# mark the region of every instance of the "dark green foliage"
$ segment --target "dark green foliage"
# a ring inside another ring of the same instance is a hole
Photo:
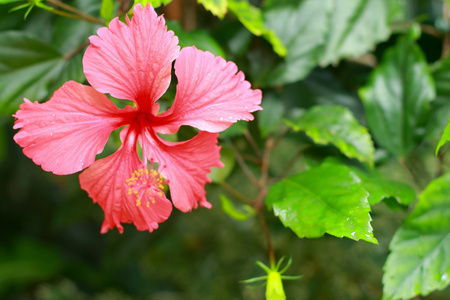
[[[426,299],[450,299],[450,255],[449,227],[450,165],[447,142],[450,138],[450,59],[441,51],[447,29],[442,14],[445,1],[367,0],[212,0],[186,1],[181,20],[167,20],[168,28],[178,36],[181,48],[192,45],[235,62],[253,87],[263,89],[263,110],[255,113],[255,122],[239,122],[220,134],[222,160],[227,166],[210,173],[213,184],[207,185],[207,197],[214,207],[210,210],[202,208],[186,214],[177,211],[153,233],[139,232],[129,224],[122,235],[114,230],[104,235],[99,234],[104,212],[80,188],[77,175],[58,176],[45,172],[25,156],[13,140],[13,114],[26,97],[32,101],[45,101],[67,80],[86,83],[81,60],[89,38],[101,25],[64,17],[36,7],[50,2],[0,1],[0,298],[25,300],[204,299],[264,299],[264,289],[254,290],[239,281],[263,275],[254,261],[267,262],[265,235],[259,220],[265,220],[277,260],[283,256],[291,257],[293,263],[285,276],[303,274],[302,280],[283,282],[286,299],[410,299],[420,294]],[[121,1],[73,0],[66,3],[92,16],[102,23],[129,9]],[[176,93],[176,80],[160,101],[163,108],[169,107]],[[115,132],[102,155],[114,152],[121,141]],[[176,6],[179,1],[157,0],[158,13],[168,13],[167,4]],[[184,140],[196,133],[184,126],[178,134],[167,138]],[[185,25],[194,15],[194,30],[186,30]],[[27,6],[22,10],[12,10],[23,3]],[[27,7],[32,7],[27,18],[23,18]]]

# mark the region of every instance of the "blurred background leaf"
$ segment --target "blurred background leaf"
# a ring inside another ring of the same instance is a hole
[[[422,52],[411,37],[403,36],[398,40],[396,45],[387,51],[381,64],[375,69],[367,86],[359,90],[365,106],[368,125],[376,141],[395,156],[400,157],[405,157],[419,144],[424,135],[430,109],[430,102],[435,96],[434,83]]]
[[[24,97],[34,100],[42,100],[49,92],[50,85],[56,80],[64,65],[64,59],[60,53],[52,47],[42,42],[30,34],[17,31],[8,31],[0,33],[0,88],[2,91],[0,98],[0,110],[4,113],[12,113],[23,100]]]
[[[255,70],[257,74],[256,81],[262,85],[273,85],[290,83],[302,79],[317,65],[325,66],[346,57],[355,57],[364,53],[371,49],[378,43],[387,39],[391,33],[389,25],[393,16],[397,15],[401,7],[389,4],[389,0],[372,1],[360,0],[356,1],[348,0],[340,1],[334,0],[316,1],[306,0],[300,1],[293,0],[289,1],[265,1],[265,18],[267,22],[267,27],[273,29],[287,48],[288,54],[283,62],[276,60],[259,70]]]

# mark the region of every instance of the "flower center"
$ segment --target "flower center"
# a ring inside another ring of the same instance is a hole
[[[126,182],[129,187],[128,192],[129,195],[135,195],[136,199],[136,206],[140,206],[144,200],[146,202],[146,206],[148,207],[156,201],[156,198],[160,198],[164,196],[163,190],[164,186],[167,182],[164,180],[163,176],[153,169],[148,170],[147,168],[141,168],[134,171],[130,178],[126,179]]]

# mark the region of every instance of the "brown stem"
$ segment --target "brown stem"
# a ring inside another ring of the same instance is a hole
[[[62,11],[52,8],[53,9],[49,10],[50,12],[55,14],[58,15],[74,19],[85,21],[83,18],[77,15]]]
[[[69,60],[71,58],[79,52],[83,50],[89,43],[89,40],[86,40],[86,41],[79,45],[79,46],[69,53],[64,55],[63,57],[65,60]]]
[[[183,1],[181,0],[174,0],[164,7],[164,13],[165,19],[170,20],[175,20],[181,22],[183,18],[182,11],[183,13]]]
[[[277,181],[282,179],[282,178],[286,177],[288,173],[296,161],[301,155],[302,155],[303,151],[308,147],[299,149],[289,161],[284,168],[280,174],[277,178]]]
[[[438,168],[437,175],[435,176],[439,177],[443,175],[444,173],[444,168],[443,170],[444,162],[444,155],[441,153],[439,153],[437,157],[438,161]]]
[[[278,135],[276,139],[273,143],[274,144],[273,147],[279,146],[278,145],[281,141],[291,130],[291,128],[287,126],[286,127],[280,135]]]
[[[64,3],[58,0],[46,0],[50,3],[56,6],[66,10],[74,14],[69,14],[65,13],[65,16],[67,16],[75,19],[74,15],[79,16],[75,18],[79,19],[84,20],[93,23],[102,25],[106,24],[102,21],[88,14],[84,13],[84,12]],[[64,15],[64,12],[58,11],[59,13],[56,14]]]
[[[251,205],[253,204],[253,200],[244,195],[235,189],[224,181],[223,180],[220,184],[223,189],[224,189],[238,199],[247,204]]]
[[[442,58],[448,56],[450,49],[450,33],[448,32],[446,32],[444,37],[442,49]],[[443,19],[448,23],[450,19],[449,12],[449,8],[447,4],[447,1],[443,1]]]
[[[274,143],[273,139],[270,136],[266,141],[266,145],[264,151],[262,160],[261,165],[261,175],[260,179],[258,183],[259,190],[256,201],[255,202],[255,207],[257,210],[261,210],[264,206],[264,200],[267,194],[267,189],[266,185],[268,184],[268,177],[269,179],[268,173],[269,165],[270,153],[273,147]]]
[[[273,138],[269,137],[266,141],[265,147],[262,158],[261,171],[261,177],[259,183],[259,191],[257,197],[255,201],[254,206],[257,212],[266,238],[267,246],[268,253],[271,264],[275,263],[274,252],[270,238],[270,234],[264,217],[263,208],[265,207],[264,202],[267,195],[267,187],[269,176],[269,166],[270,154],[275,144]]]
[[[434,27],[430,25],[426,24],[420,24],[421,30],[423,32],[427,34],[435,37],[441,39],[439,38],[443,38],[443,36],[442,32],[441,32]],[[399,22],[393,22],[391,26],[396,27],[400,29],[412,27],[410,26],[416,22],[410,21],[401,21]]]
[[[131,6],[131,0],[119,0],[119,8],[117,12],[117,15],[120,16],[126,14],[130,10]]]
[[[424,24],[420,24],[421,29],[423,32],[428,34],[437,38],[442,38],[442,33],[440,32],[434,27],[430,25]]]
[[[270,233],[268,229],[268,227],[265,220],[264,215],[262,210],[259,210],[257,213],[263,230],[265,235],[267,248],[268,252],[269,260],[271,265],[275,263],[275,259],[274,250],[271,242]]]
[[[261,157],[262,155],[262,154],[257,144],[251,135],[248,130],[245,130],[244,133],[244,135],[258,157]]]
[[[236,160],[243,171],[251,182],[251,183],[257,187],[259,187],[259,182],[254,175],[250,170],[242,157],[239,152],[231,141],[229,139],[228,144],[233,150],[234,151]]]
[[[191,31],[197,28],[197,15],[196,11],[197,5],[196,1],[192,0],[184,0],[183,11],[183,29],[186,31]]]
[[[243,159],[249,162],[251,162],[255,164],[260,165],[261,163],[261,158],[258,158],[252,155],[247,154],[243,153],[241,155]]]
[[[422,189],[422,185],[420,181],[418,179],[414,172],[408,164],[405,158],[401,157],[403,158],[399,158],[399,161],[402,166],[407,170],[414,182],[416,186],[420,189]]]

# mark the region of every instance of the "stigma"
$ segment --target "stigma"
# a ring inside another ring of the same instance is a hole
[[[164,197],[164,184],[168,184],[167,183],[161,174],[157,170],[144,168],[142,168],[133,171],[130,178],[126,179],[125,181],[128,186],[128,195],[134,196],[136,201],[136,206],[140,206],[143,202],[148,207],[156,202],[157,198],[161,198]]]

